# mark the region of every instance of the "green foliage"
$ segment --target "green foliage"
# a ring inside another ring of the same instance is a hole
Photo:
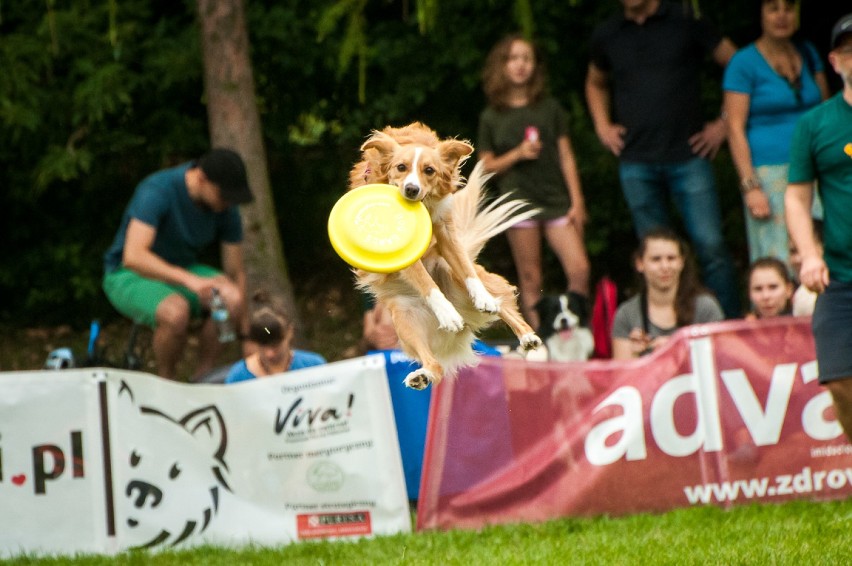
[[[517,0],[514,4],[513,9],[516,21],[524,36],[528,38],[534,38],[535,34],[535,24],[532,7],[529,0]]]
[[[4,303],[0,319],[36,322],[87,321],[91,314],[106,308],[100,289],[101,257],[115,231],[122,209],[137,181],[152,170],[198,152],[207,146],[206,117],[202,100],[202,70],[192,12],[182,5],[129,0],[121,3],[49,2],[40,10],[30,3],[4,4],[0,38],[0,156],[0,170],[4,170],[2,204],[13,222],[3,223],[0,233],[8,249],[18,251],[0,258],[0,291],[19,300]]]
[[[421,34],[424,35],[429,32],[436,30],[438,18],[438,9],[440,2],[437,0],[416,0],[418,28]]]
[[[852,501],[825,503],[795,502],[778,505],[757,505],[737,507],[727,510],[711,507],[683,509],[659,515],[643,514],[619,518],[569,518],[544,523],[491,526],[475,531],[418,532],[351,541],[325,541],[296,543],[278,548],[251,547],[239,550],[206,547],[183,551],[167,551],[156,554],[141,551],[124,553],[114,557],[84,556],[73,558],[48,558],[24,557],[11,560],[12,564],[66,565],[147,564],[167,565],[296,564],[383,564],[445,565],[496,564],[506,565],[597,564],[640,565],[772,564],[785,565],[820,564],[845,564],[848,560],[848,536]]]
[[[366,41],[364,10],[366,6],[367,0],[340,0],[323,13],[317,25],[319,40],[322,41],[328,35],[334,32],[336,27],[343,21],[344,32],[343,39],[340,44],[340,53],[338,59],[338,76],[343,75],[349,67],[352,59],[357,56],[364,57],[366,52],[367,39]]]
[[[344,27],[343,38],[339,45],[337,72],[339,78],[346,73],[353,59],[358,59],[358,101],[363,105],[366,101],[367,76],[375,50],[372,46],[370,38],[374,33],[372,29],[368,32],[369,24],[365,15],[368,5],[368,0],[335,0],[322,12],[317,25],[318,37],[321,42],[340,27]],[[437,33],[442,35],[445,30],[442,21],[440,30],[438,23],[440,1],[436,0],[415,0],[416,21],[420,35],[425,36],[430,33]],[[516,24],[527,37],[533,37],[535,27],[533,11],[529,0],[512,0],[512,11]],[[406,22],[408,0],[402,0],[403,12],[402,20]],[[453,4],[451,8],[456,8],[458,4]],[[452,18],[448,12],[447,19]],[[578,0],[572,0],[573,5]]]

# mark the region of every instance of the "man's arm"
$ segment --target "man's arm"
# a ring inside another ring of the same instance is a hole
[[[243,257],[242,247],[242,243],[229,243],[223,242],[221,246],[222,261],[223,271],[228,277],[237,287],[242,297],[246,297],[246,276]]]
[[[585,85],[585,91],[587,103],[594,125],[596,133],[601,143],[615,155],[619,156],[624,147],[623,137],[626,132],[626,128],[619,124],[614,124],[611,119],[611,92],[608,73],[598,68],[593,64],[589,64]]]
[[[812,183],[790,183],[785,193],[785,214],[787,227],[789,235],[802,257],[802,264],[800,272],[800,281],[810,290],[818,293],[823,291],[829,282],[829,273],[816,241],[811,213],[811,208],[814,187]]]
[[[722,111],[719,118],[705,124],[705,128],[688,139],[693,153],[703,158],[713,159],[727,138],[727,125]],[[726,67],[731,58],[737,50],[736,45],[727,38],[722,38],[712,52],[713,59],[722,68]]]
[[[207,286],[206,280],[184,269],[167,262],[151,251],[156,235],[156,228],[137,219],[132,218],[129,223],[126,234],[122,260],[123,265],[145,277],[186,287],[192,292],[200,295]]]
[[[736,45],[731,40],[724,36],[712,53],[712,56],[714,60],[720,67],[725,68],[737,50]]]

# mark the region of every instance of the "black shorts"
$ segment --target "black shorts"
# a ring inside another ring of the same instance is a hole
[[[815,340],[820,383],[852,378],[852,283],[831,281],[828,287],[817,299],[812,319],[812,329]]]

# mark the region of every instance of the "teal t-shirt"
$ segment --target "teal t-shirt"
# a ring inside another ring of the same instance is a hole
[[[104,256],[105,273],[111,273],[121,265],[127,229],[131,219],[135,218],[156,229],[156,237],[151,249],[153,253],[170,263],[184,268],[196,263],[202,250],[216,241],[238,243],[242,241],[243,233],[238,207],[233,206],[219,213],[201,207],[190,198],[185,181],[185,173],[192,163],[186,163],[179,166],[155,172],[139,183],[125,211],[119,228],[112,244]]]
[[[535,105],[499,110],[493,107],[486,108],[481,114],[477,144],[478,150],[491,152],[498,157],[519,145],[524,138],[527,127],[532,126],[537,127],[542,146],[538,159],[521,161],[493,179],[501,194],[512,193],[514,197],[526,200],[533,206],[543,210],[537,218],[545,220],[553,219],[566,214],[570,206],[570,197],[561,168],[557,140],[562,136],[568,136],[568,115],[553,97],[545,97]]]
[[[842,91],[805,114],[798,123],[793,135],[790,152],[789,183],[810,183],[815,181],[824,207],[823,229],[824,257],[832,279],[852,284],[852,201],[852,106],[844,99]]]

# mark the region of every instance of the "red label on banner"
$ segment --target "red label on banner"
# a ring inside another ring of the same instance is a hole
[[[363,536],[372,534],[371,521],[369,510],[341,513],[323,513],[301,514],[297,515],[297,530],[299,539],[306,539],[349,536]]]

